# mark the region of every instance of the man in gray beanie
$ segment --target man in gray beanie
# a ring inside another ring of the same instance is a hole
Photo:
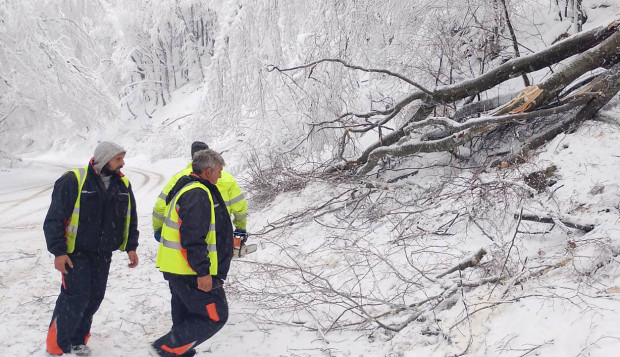
[[[115,172],[121,172],[119,171],[124,165],[124,158],[126,151],[118,144],[111,142],[103,141],[96,147],[92,161],[93,161],[93,166],[96,171],[101,174],[104,185],[107,190],[112,176]]]
[[[126,153],[126,150],[119,145],[113,142],[103,141],[96,147],[93,158],[93,165],[96,170],[100,172],[109,161],[117,155],[122,153]]]
[[[55,355],[70,353],[79,356],[86,356],[90,354],[90,350],[86,345],[88,341],[93,317],[104,297],[113,250],[126,251],[130,262],[128,266],[132,269],[138,265],[138,257],[136,251],[138,244],[137,216],[135,199],[130,182],[120,171],[124,164],[125,150],[118,144],[111,142],[101,142],[96,148],[92,159],[86,167],[69,171],[56,181],[52,195],[52,201],[44,222],[43,228],[48,249],[55,256],[54,263],[56,269],[62,273],[61,293],[58,297],[49,328],[46,342],[48,354]]]

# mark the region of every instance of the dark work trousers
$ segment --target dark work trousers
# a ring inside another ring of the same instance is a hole
[[[224,326],[228,318],[228,307],[221,279],[214,279],[213,284],[214,288],[208,292],[200,291],[197,287],[195,278],[167,276],[171,293],[171,310],[173,325],[171,330],[164,336],[156,340],[153,344],[161,356],[190,356],[195,353],[194,348],[214,335]]]
[[[69,256],[73,264],[73,268],[67,267],[68,274],[62,274],[63,279],[60,294],[57,299],[50,326],[47,339],[47,349],[52,355],[71,352],[71,346],[86,344],[90,335],[90,330],[93,316],[104,298],[111,261],[111,257],[91,256],[79,254],[70,254]]]

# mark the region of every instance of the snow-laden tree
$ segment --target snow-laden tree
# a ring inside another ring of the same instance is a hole
[[[206,70],[206,84],[210,89],[205,98],[205,113],[229,118],[233,126],[247,119],[252,119],[252,130],[260,132],[261,143],[269,142],[269,150],[285,152],[297,147],[303,152],[325,158],[338,153],[337,136],[326,130],[317,130],[316,123],[330,120],[346,112],[384,109],[394,104],[399,96],[404,96],[411,87],[408,83],[374,75],[366,71],[342,71],[342,62],[368,68],[386,68],[420,80],[426,85],[450,84],[487,70],[493,61],[505,60],[513,55],[500,44],[508,36],[503,13],[497,1],[490,5],[483,1],[465,4],[449,2],[398,2],[380,3],[373,1],[339,2],[327,1],[309,3],[305,1],[249,3],[230,1],[218,8],[219,32],[215,40],[213,60]],[[282,76],[273,71],[275,67],[291,67],[326,58],[338,60],[319,69]],[[274,126],[284,130],[274,131]]]
[[[98,124],[116,118],[116,109],[113,98],[106,91],[106,84],[101,79],[101,75],[107,68],[105,47],[97,39],[99,13],[106,13],[98,1],[77,1],[65,0],[61,1],[24,2],[4,1],[0,3],[0,106],[0,142],[3,150],[29,147],[34,141],[43,142],[44,146],[85,137],[90,129]],[[66,136],[48,135],[49,132],[72,133]]]
[[[515,5],[505,0],[481,3],[469,2],[460,5],[434,4],[422,9],[427,21],[420,21],[413,25],[415,42],[422,49],[420,58],[409,63],[401,55],[399,64],[391,64],[383,59],[390,58],[390,46],[372,53],[380,53],[383,58],[357,57],[352,61],[346,52],[316,58],[301,65],[271,66],[300,89],[299,97],[310,95],[315,103],[338,103],[341,110],[330,118],[314,115],[315,120],[307,131],[311,138],[316,132],[336,129],[341,135],[337,155],[342,161],[336,167],[350,169],[360,167],[359,174],[369,173],[383,160],[390,157],[406,157],[422,152],[450,151],[457,155],[457,150],[464,149],[465,157],[484,150],[483,161],[490,155],[498,156],[507,150],[514,154],[506,160],[512,160],[563,131],[593,116],[617,91],[615,83],[617,25],[614,21],[575,35],[558,43],[566,34],[550,38],[541,32],[538,39],[527,33],[519,40],[512,25],[510,14],[523,23],[526,14],[541,6],[535,3]],[[525,120],[529,122],[518,130],[523,132],[520,139],[510,138],[513,129]],[[574,15],[569,26],[577,21],[580,2],[571,2]],[[537,14],[527,21],[539,21],[545,15]],[[397,44],[403,32],[399,31],[391,42]],[[310,93],[308,87],[318,84],[321,89]],[[519,85],[510,79],[523,77],[523,84]],[[341,43],[333,48],[350,48],[348,41],[345,46]],[[401,13],[415,14],[409,9],[399,9]],[[438,43],[423,40],[425,36],[429,39],[438,39]],[[589,71],[604,70],[590,77]],[[381,98],[382,106],[377,104],[376,97]],[[424,43],[432,46],[427,52]],[[490,111],[505,104],[502,109]],[[565,114],[563,118],[550,117]]]
[[[113,43],[114,83],[122,106],[133,116],[144,115],[145,105],[165,106],[170,99],[170,94],[188,82],[201,83],[204,78],[204,67],[208,65],[213,49],[214,38],[217,28],[217,16],[208,3],[195,0],[172,0],[164,1],[142,0],[137,2],[118,3],[112,9],[113,18],[109,19],[111,27],[117,30],[111,37]]]

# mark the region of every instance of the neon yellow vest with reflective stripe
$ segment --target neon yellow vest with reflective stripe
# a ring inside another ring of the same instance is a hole
[[[225,202],[229,213],[234,215],[233,223],[235,228],[246,230],[248,211],[247,202],[243,193],[233,176],[229,173],[225,171],[221,171],[221,176],[217,182],[217,187],[221,194],[221,195]]]
[[[71,170],[76,176],[78,183],[78,194],[71,217],[66,229],[66,233],[67,253],[72,253],[75,248],[75,243],[78,231],[80,207],[80,202],[82,189],[85,182],[89,167],[87,166],[83,168]],[[123,241],[119,249],[124,251],[126,247],[128,239],[131,214],[131,197],[128,200],[128,208],[124,226]],[[121,179],[127,188],[129,187],[129,180],[125,177],[121,177]]]
[[[157,266],[161,271],[181,275],[196,275],[196,273],[189,265],[186,255],[186,250],[181,246],[180,233],[180,227],[177,203],[182,194],[192,189],[202,189],[207,193],[211,206],[210,208],[211,212],[208,232],[205,240],[208,246],[208,257],[210,261],[209,275],[217,275],[218,269],[218,259],[216,243],[215,220],[214,206],[212,197],[208,188],[199,182],[190,182],[178,191],[166,207],[164,223],[162,229],[161,236],[157,258]]]

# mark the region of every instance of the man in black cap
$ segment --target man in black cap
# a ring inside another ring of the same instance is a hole
[[[136,250],[138,245],[137,215],[135,198],[129,180],[119,171],[124,165],[125,150],[114,142],[102,142],[96,147],[94,155],[86,167],[69,171],[56,181],[52,195],[52,200],[43,227],[48,249],[55,256],[54,263],[56,269],[62,273],[61,292],[57,299],[47,336],[47,352],[52,355],[71,353],[78,356],[90,355],[90,350],[86,345],[89,339],[92,320],[104,297],[111,260],[112,252],[119,249],[127,252],[130,262],[128,266],[132,269],[138,265]]]
[[[235,242],[235,256],[240,255],[241,245],[241,240],[245,241],[247,237],[246,229],[248,216],[248,207],[246,199],[241,189],[232,175],[223,169],[220,177],[217,181],[216,186],[220,193],[223,199],[229,214],[233,219]],[[160,241],[161,232],[164,222],[164,213],[166,205],[166,198],[179,179],[192,173],[192,164],[191,160],[185,169],[175,174],[168,182],[158,197],[154,206],[152,217],[154,235],[156,240]],[[192,159],[197,152],[209,149],[208,145],[201,141],[196,141],[191,144],[191,153]]]

